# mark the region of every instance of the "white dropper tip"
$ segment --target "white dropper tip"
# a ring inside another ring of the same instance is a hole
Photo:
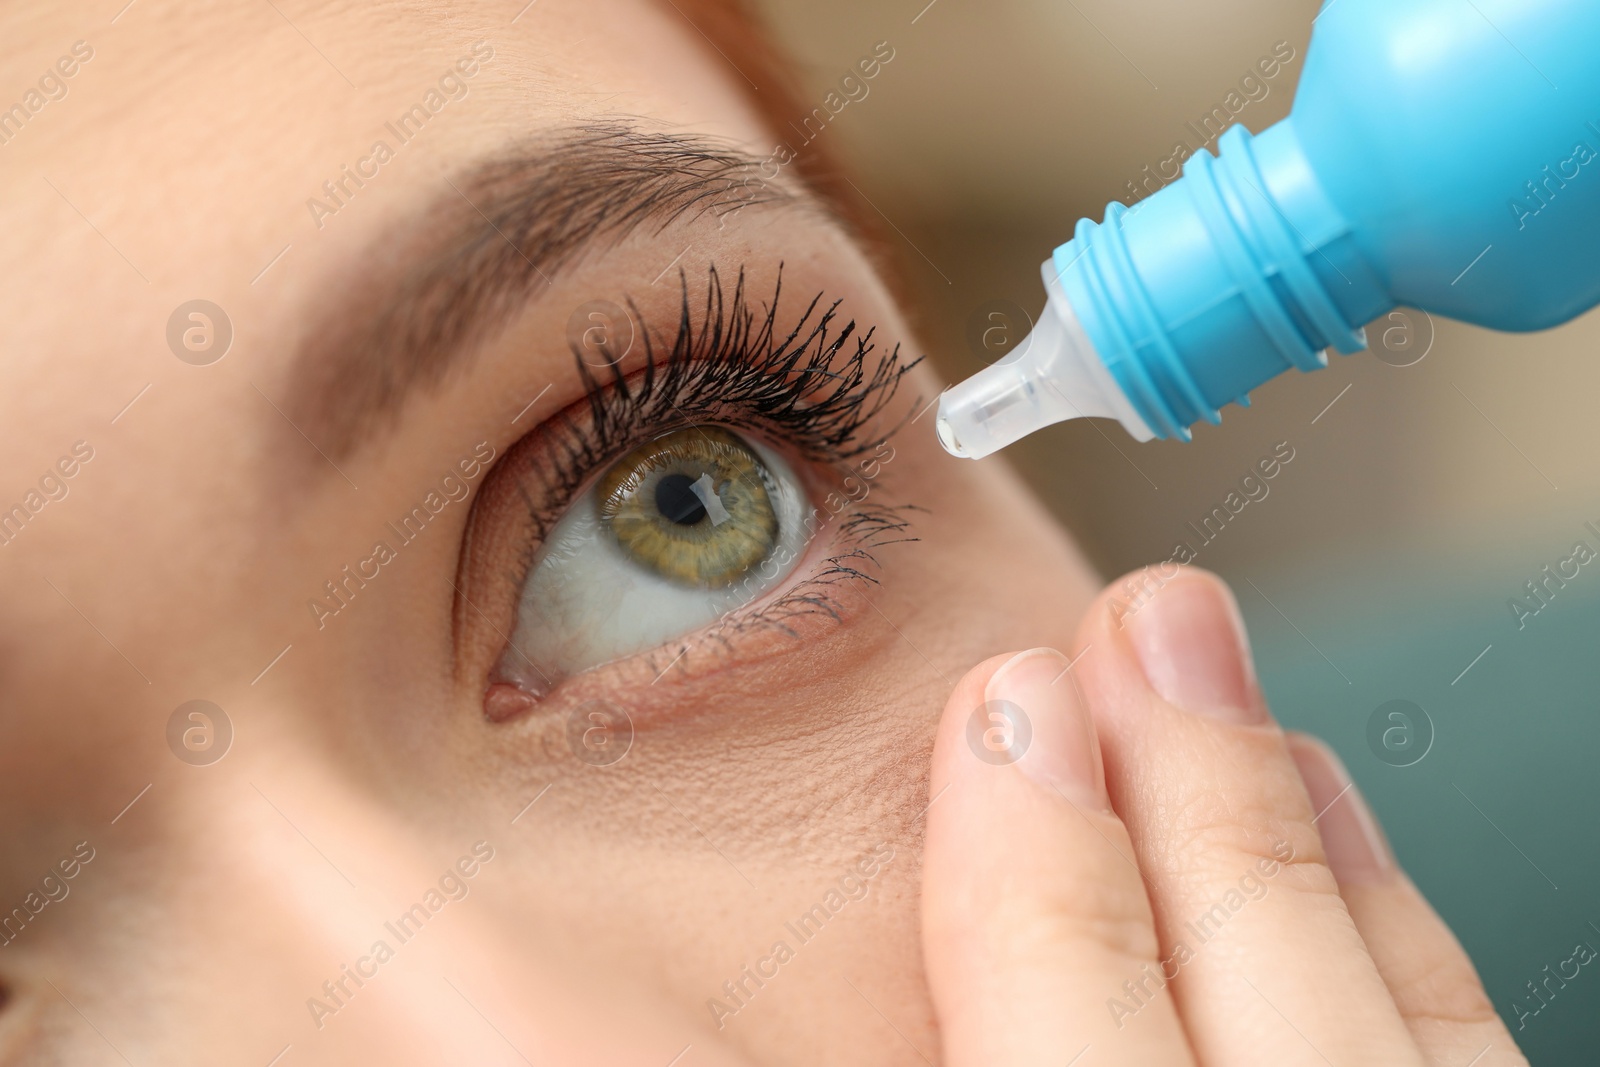
[[[946,391],[940,398],[935,430],[944,449],[958,458],[981,459],[1048,425],[1078,417],[1105,417],[1117,419],[1137,440],[1146,441],[1155,436],[1132,407],[1090,342],[1061,290],[1051,261],[1042,267],[1049,300],[1033,331],[1012,351],[996,363]]]
[[[943,402],[941,399],[941,411],[936,420],[936,431],[941,444],[948,453],[959,458],[968,458],[968,454],[964,449],[955,433],[954,428],[947,417],[943,412]]]

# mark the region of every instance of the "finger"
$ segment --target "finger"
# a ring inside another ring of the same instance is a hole
[[[1350,914],[1416,1042],[1430,1064],[1481,1067],[1510,1067],[1527,1063],[1491,1003],[1470,960],[1444,922],[1398,868],[1378,823],[1336,755],[1319,741],[1306,735],[1290,734],[1289,747],[1309,794],[1326,855]]]
[[[1058,652],[1042,649],[982,663],[959,682],[940,721],[932,763],[922,898],[923,947],[948,1067],[1010,1067],[1069,1064],[1093,1048],[1093,1064],[1186,1064],[1192,1062],[1171,1004],[1163,1004],[1129,1025],[1118,1025],[1106,1005],[1124,981],[1153,967],[1157,944],[1150,907],[1122,822],[1110,811],[1091,721],[1065,678],[1068,663]]]
[[[1168,986],[1200,1062],[1215,1065],[1373,1063],[1396,1067],[1424,1062],[1347,911],[1324,859],[1306,789],[1260,694],[1236,605],[1223,582],[1208,574],[1181,567],[1168,578],[1155,570],[1137,602],[1105,594],[1079,629],[1083,662],[1076,669],[1101,736],[1110,795],[1128,825],[1157,916]],[[1148,1005],[1129,997],[1122,1011],[1143,1012]]]

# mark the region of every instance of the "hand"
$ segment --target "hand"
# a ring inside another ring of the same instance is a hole
[[[1309,737],[1283,734],[1263,704],[1234,600],[1216,577],[1186,569],[1135,607],[1104,592],[1081,626],[1070,659],[1046,648],[987,660],[959,682],[940,723],[933,760],[923,882],[923,944],[947,1065],[955,1067],[1150,1065],[1487,1066],[1525,1064],[1459,944],[1396,864],[1372,815],[1331,750]],[[1022,708],[1022,720],[996,700]]]

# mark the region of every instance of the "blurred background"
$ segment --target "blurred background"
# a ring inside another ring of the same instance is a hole
[[[1045,430],[1007,453],[1108,576],[1169,558],[1180,541],[1233,584],[1250,627],[1267,696],[1286,725],[1318,733],[1337,748],[1387,827],[1401,861],[1445,916],[1478,964],[1495,1005],[1535,1064],[1593,1063],[1600,1030],[1600,961],[1532,993],[1583,944],[1600,949],[1600,565],[1586,568],[1522,624],[1508,602],[1563,558],[1581,541],[1600,550],[1600,463],[1596,457],[1594,399],[1600,389],[1600,312],[1545,335],[1502,335],[1409,312],[1369,327],[1372,353],[1331,357],[1329,370],[1277,379],[1189,443],[1136,444],[1114,424],[1082,420]],[[882,41],[894,58],[824,130],[895,239],[929,356],[953,380],[995,358],[967,337],[1003,301],[1036,314],[1044,301],[1038,266],[1084,216],[1102,217],[1108,200],[1129,200],[1179,143],[1199,144],[1193,127],[1284,41],[1294,54],[1236,118],[1256,133],[1288,113],[1318,3],[1269,0],[759,0],[778,37],[798,60],[815,104]],[[1193,529],[1283,442],[1294,451],[1264,499],[1250,503],[1207,543]]]

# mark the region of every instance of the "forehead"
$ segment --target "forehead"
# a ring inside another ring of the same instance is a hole
[[[163,0],[136,0],[119,10],[108,9],[94,16],[70,5],[14,5],[0,15],[0,68],[5,94],[19,96],[78,40],[89,46],[97,85],[78,81],[74,91],[99,100],[100,117],[151,118],[163,113],[197,118],[240,107],[277,112],[291,124],[391,105],[426,82],[441,59],[448,61],[473,41],[484,40],[513,53],[518,62],[514,80],[536,112],[583,106],[573,95],[642,94],[646,102],[670,110],[687,102],[698,116],[709,97],[723,92],[740,73],[673,5],[648,0],[536,0],[532,4],[455,2],[297,5],[239,3],[203,6]],[[313,101],[320,106],[310,113],[296,108]]]
[[[457,166],[542,130],[620,113],[753,146],[764,139],[737,72],[672,5],[636,0],[539,0],[523,9],[520,4],[187,4],[140,0],[90,17],[79,5],[16,5],[0,18],[0,110],[17,104],[9,123],[0,120],[0,218],[8,235],[0,254],[11,297],[0,335],[19,358],[1,369],[0,413],[31,440],[61,394],[113,412],[166,354],[167,314],[184,301],[204,296],[242,320],[238,343],[267,342],[257,325],[291,314],[393,219],[436,193]],[[107,384],[105,365],[129,366],[143,360],[153,366]],[[81,432],[62,425],[48,436]]]
[[[163,229],[184,230],[183,199],[200,196],[238,225],[294,207],[419,104],[433,110],[425,145],[407,145],[414,154],[440,156],[600,112],[640,114],[741,140],[755,138],[758,128],[736,88],[739,75],[672,6],[639,0],[540,0],[518,12],[515,4],[321,5],[291,13],[283,4],[184,5],[138,0],[110,21],[84,21],[75,7],[12,10],[0,35],[0,107],[34,93],[41,77],[66,88],[62,99],[45,98],[18,135],[0,147],[8,158],[1,181],[22,191],[48,173],[91,199],[115,189],[102,208],[173,206]],[[75,53],[83,60],[70,78],[59,78],[57,62]],[[167,269],[158,249],[144,249],[152,273]],[[494,58],[473,65],[474,47]]]

